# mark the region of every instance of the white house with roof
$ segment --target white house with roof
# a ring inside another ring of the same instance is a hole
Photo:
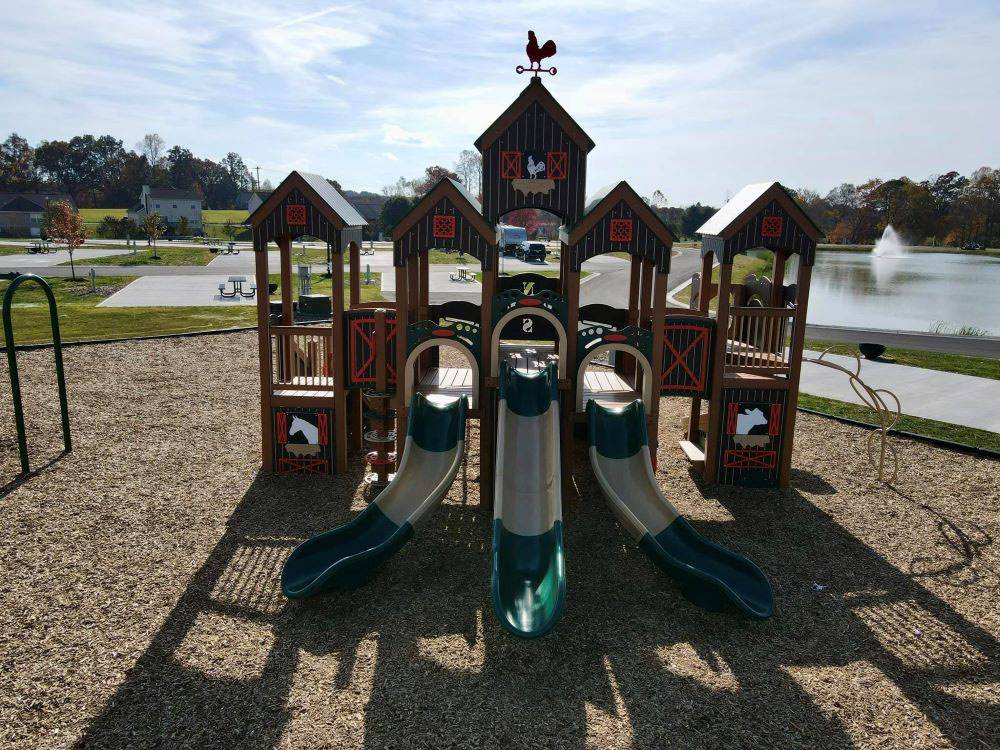
[[[203,226],[203,201],[200,195],[193,190],[153,187],[144,184],[138,203],[129,209],[128,216],[141,227],[147,215],[154,213],[159,214],[164,223],[171,226],[176,226],[182,217],[187,219],[191,232],[200,231]]]

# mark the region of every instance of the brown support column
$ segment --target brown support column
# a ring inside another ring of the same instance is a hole
[[[483,270],[480,334],[480,372],[479,395],[480,421],[480,501],[484,508],[491,510],[493,506],[495,446],[495,425],[493,412],[494,390],[486,386],[490,374],[493,355],[492,346],[492,303],[495,292],[497,271],[495,266],[492,270]]]
[[[729,317],[729,297],[732,272],[732,263],[723,262],[720,268],[720,276],[717,311],[717,328],[712,363],[712,382],[709,409],[709,429],[706,441],[704,477],[707,482],[716,482],[722,422],[721,413],[721,398],[726,360]]]
[[[655,262],[643,259],[641,265],[641,274],[638,324],[641,326],[648,326],[651,313],[651,301],[652,283],[655,270]]]
[[[786,488],[790,485],[790,469],[794,440],[794,433],[805,332],[809,290],[811,278],[811,266],[805,266],[800,256],[797,280],[797,297],[789,360],[789,385],[787,403],[783,421],[783,446],[779,476],[779,487]]]
[[[408,405],[405,401],[406,386],[407,380],[413,375],[406,369],[407,347],[406,332],[409,322],[408,267],[404,265],[395,267],[396,287],[396,312],[397,330],[395,342],[397,347],[397,370],[396,393],[393,401],[395,405],[397,417],[396,424],[397,439],[396,443],[397,463],[397,468],[405,446],[405,439],[407,423],[407,411]]]
[[[705,317],[709,316],[710,295],[713,260],[713,253],[709,252],[702,257],[702,266],[699,284],[699,301],[698,310]],[[691,442],[697,444],[700,430],[701,404],[702,400],[699,395],[692,398],[687,433],[687,439]]]
[[[272,373],[269,305],[268,264],[266,243],[258,243],[255,238],[254,248],[255,270],[255,279],[257,286],[257,310],[260,382],[260,412],[262,443],[262,471],[273,472],[273,427],[274,423],[271,402],[272,387],[271,382]]]
[[[280,257],[280,286],[282,298],[282,324],[288,326],[293,325],[293,303],[291,257],[291,240],[287,237],[277,240]]]
[[[360,248],[358,243],[352,241],[349,246],[349,265],[350,287],[350,305],[352,309],[360,303]],[[331,272],[336,270],[334,263]]]
[[[659,385],[659,372],[664,344],[664,320],[666,313],[667,273],[657,271],[654,278],[653,291],[653,308],[651,317],[652,333],[652,348],[653,356],[651,364],[653,376],[650,386],[651,390],[651,402],[647,418],[648,422],[647,428],[650,439],[650,450],[655,466],[657,460],[658,438],[658,424],[660,404]]]
[[[334,412],[337,472],[347,471],[348,442],[347,417],[347,406],[345,376],[346,368],[343,363],[344,341],[344,305],[343,256],[341,251],[336,251],[331,255],[333,266],[331,296],[332,360],[334,364]]]

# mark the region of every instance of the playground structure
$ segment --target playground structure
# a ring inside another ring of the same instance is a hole
[[[8,358],[9,374],[22,476],[30,473],[30,464],[15,344],[11,309],[16,291],[23,284],[30,281],[40,286],[46,296],[51,324],[64,449],[64,453],[72,452],[72,444],[68,406],[57,305],[50,286],[43,278],[33,274],[12,273],[0,274],[0,278],[9,279],[10,283],[5,292],[2,304],[2,312],[5,346]]]
[[[819,231],[779,182],[749,185],[701,227],[703,264],[696,304],[690,309],[666,308],[667,282],[674,235],[658,216],[624,180],[585,202],[587,156],[595,144],[536,77],[475,143],[483,158],[481,204],[458,182],[443,178],[394,228],[395,303],[359,303],[361,216],[321,177],[293,172],[251,216],[257,270],[263,468],[280,473],[332,473],[345,470],[351,452],[373,437],[369,460],[382,482],[398,461],[399,477],[374,502],[392,523],[355,522],[308,542],[309,551],[293,554],[285,586],[288,595],[360,583],[404,533],[408,517],[395,500],[404,476],[422,513],[443,497],[441,464],[414,450],[412,436],[423,432],[427,406],[463,403],[463,418],[478,419],[480,432],[480,497],[494,510],[493,607],[506,629],[525,637],[541,636],[559,619],[564,589],[561,490],[570,487],[575,426],[590,424],[593,466],[616,512],[649,517],[632,527],[659,565],[682,581],[682,590],[695,602],[713,609],[728,603],[754,617],[770,616],[770,586],[753,564],[700,538],[674,511],[654,482],[660,398],[679,396],[691,398],[690,419],[678,445],[707,483],[752,486],[788,487],[810,273]],[[561,217],[559,278],[536,274],[498,275],[498,227],[508,212],[527,207],[544,209]],[[332,254],[332,319],[329,326],[295,325],[292,300],[290,241],[305,234],[327,241]],[[430,249],[451,251],[478,259],[483,302],[430,303]],[[585,260],[612,251],[630,256],[627,306],[580,305],[580,271]],[[617,423],[606,412],[625,408],[630,444],[649,444],[630,459],[651,464],[622,488],[594,429]],[[734,257],[754,248],[769,248],[775,255],[772,279],[732,280]],[[267,292],[267,243],[279,246],[282,302],[273,315]],[[314,424],[317,437],[307,454],[286,426],[294,419]],[[442,368],[439,353],[446,346],[465,358],[466,368]],[[784,265],[793,252],[799,255],[797,284],[784,285]],[[344,306],[343,254],[349,252],[349,307]],[[718,285],[711,280],[716,260],[721,265]],[[395,454],[384,445],[395,436]],[[338,577],[338,566],[354,572]],[[366,400],[382,404],[365,410]]]

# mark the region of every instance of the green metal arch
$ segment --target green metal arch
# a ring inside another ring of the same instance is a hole
[[[17,271],[6,274],[0,274],[0,278],[12,280],[4,295],[2,306],[3,327],[8,360],[20,459],[22,474],[28,474],[30,470],[27,443],[11,314],[12,303],[16,290],[26,281],[33,281],[42,287],[48,302],[53,341],[61,413],[64,451],[69,453],[72,448],[68,408],[57,306],[51,287],[43,278],[34,274],[22,274]]]

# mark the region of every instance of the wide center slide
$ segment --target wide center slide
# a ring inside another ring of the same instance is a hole
[[[466,401],[462,397],[439,406],[416,392],[411,401],[407,436],[401,462],[394,479],[365,510],[348,523],[312,538],[296,547],[286,562],[282,574],[282,589],[289,598],[302,598],[333,589],[353,588],[364,583],[373,570],[403,546],[413,535],[415,525],[437,507],[453,482],[464,455]]]
[[[555,363],[550,363],[545,370],[530,375],[519,372],[504,362],[501,366],[500,377],[493,533],[491,600],[494,611],[504,627],[516,636],[530,638],[544,635],[555,625],[562,613],[565,599],[565,571],[562,535],[558,391],[558,377]]]
[[[706,539],[698,533],[664,496],[653,472],[648,445],[645,410],[641,399],[619,409],[604,408],[591,399],[587,406],[589,429],[589,451],[594,472],[613,510],[627,531],[654,562],[677,581],[684,596],[697,605],[711,611],[734,608],[755,619],[765,619],[773,615],[773,596],[770,584],[761,570],[750,560]]]

